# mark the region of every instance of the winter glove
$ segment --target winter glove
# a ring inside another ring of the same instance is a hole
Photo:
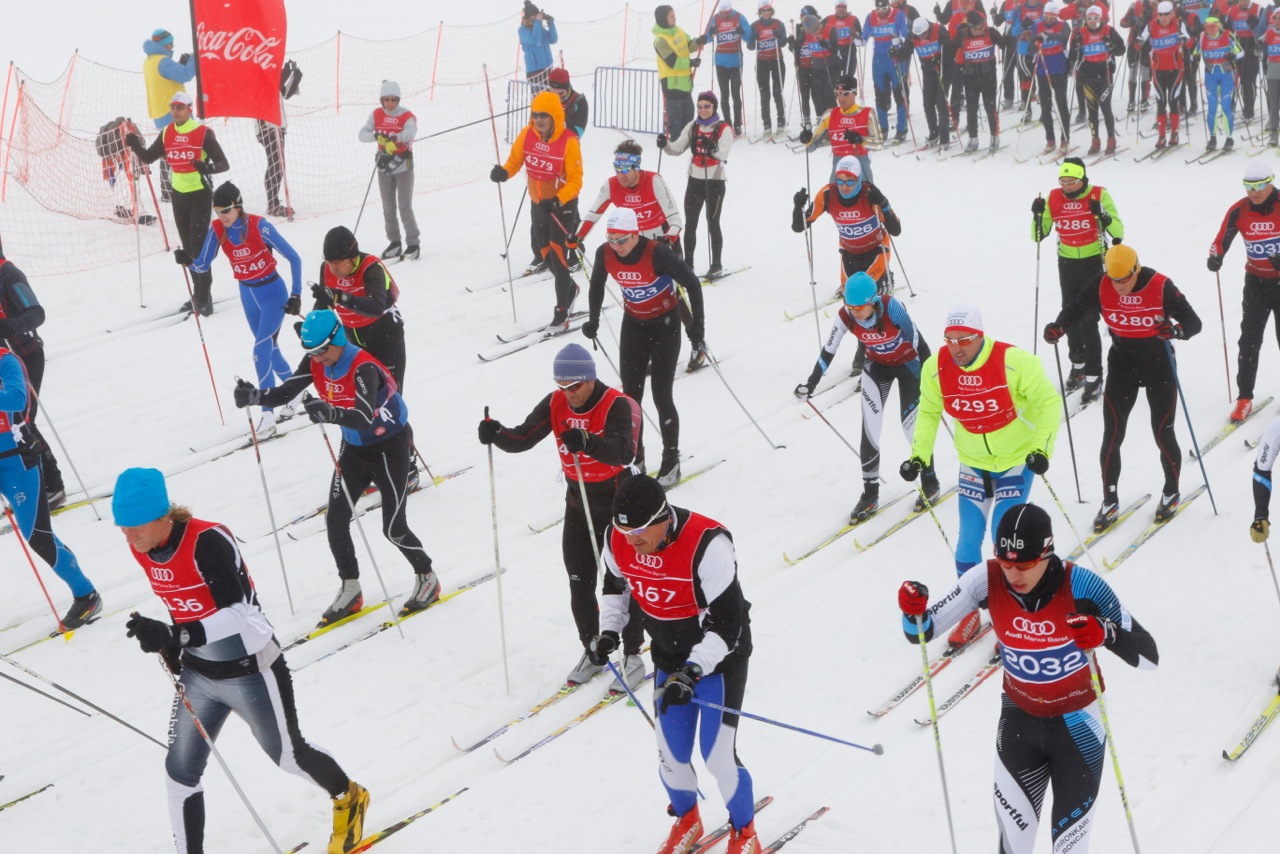
[[[172,626],[161,621],[142,616],[134,611],[126,623],[127,637],[136,638],[142,651],[146,653],[155,653],[180,648]]]
[[[910,616],[921,616],[925,614],[928,608],[928,602],[929,592],[927,586],[920,582],[914,581],[905,581],[901,586],[898,593],[898,601],[901,612]]]
[[[802,188],[793,195],[793,204],[796,209],[803,209],[806,205],[809,199],[808,191],[806,188]]]
[[[1038,217],[1042,215],[1045,209],[1045,199],[1039,196],[1032,201],[1031,211],[1034,216]]]
[[[699,68],[701,61],[700,57],[694,57],[689,60],[689,65],[690,69],[695,70]]]
[[[304,399],[303,404],[305,411],[313,423],[337,423],[339,415],[338,409],[331,404],[318,398],[309,397]]]
[[[707,34],[703,34],[698,36],[696,40],[700,46],[705,46],[709,40]]]
[[[336,305],[349,306],[353,301],[353,296],[351,293],[344,291],[334,291],[330,297],[331,301]]]
[[[925,466],[925,462],[914,456],[900,465],[899,473],[903,480],[910,482],[914,482],[917,478]]]
[[[694,350],[701,349],[705,336],[705,330],[704,323],[693,319],[689,324],[687,330],[687,337]]]
[[[598,335],[599,325],[599,321],[595,320],[588,320],[582,325],[581,330],[583,332],[584,336],[594,341]]]
[[[1162,340],[1178,339],[1180,340],[1184,338],[1183,327],[1179,324],[1174,324],[1167,318],[1160,321],[1156,327],[1156,337]]]
[[[1207,260],[1207,269],[1212,272],[1217,272],[1222,268],[1223,260],[1221,256],[1214,254],[1210,254]]]
[[[191,53],[183,53],[178,60],[179,64],[185,66],[191,61],[192,57]]]
[[[301,295],[295,294],[289,297],[284,308],[284,311],[286,315],[301,316]]]
[[[128,133],[125,137],[125,143],[130,149],[139,150],[144,149],[142,138],[138,135],[133,133]]]
[[[793,393],[800,401],[806,401],[810,399],[814,393],[815,389],[806,382],[798,384],[793,391]]]
[[[548,215],[557,216],[562,212],[562,205],[558,197],[554,196],[539,201],[538,206],[544,210]]]
[[[943,11],[939,3],[935,3],[933,10],[934,15],[936,20],[941,20],[943,15]]]
[[[10,339],[14,337],[16,332],[12,321],[7,319],[0,319],[0,339]]]
[[[856,131],[854,130],[847,130],[845,133],[845,137],[848,142],[855,145],[861,144],[865,141],[865,137]]]
[[[588,660],[595,666],[604,666],[612,653],[619,647],[620,637],[618,633],[613,631],[605,631],[595,636],[590,642],[587,651]]]
[[[1116,245],[1121,245],[1123,241],[1123,237],[1113,237],[1111,240],[1113,246]]]
[[[486,418],[479,422],[478,429],[478,437],[481,444],[486,445],[491,445],[496,439],[503,429],[501,424],[497,420]]]
[[[564,241],[564,246],[567,251],[577,251],[580,246],[580,240],[579,236],[575,234],[567,235]]]
[[[1250,536],[1253,542],[1258,543],[1263,543],[1269,538],[1269,522],[1265,517],[1254,521],[1250,527]]]
[[[1055,344],[1064,336],[1066,331],[1064,327],[1055,323],[1049,323],[1044,327],[1043,334],[1043,339],[1050,344]]]
[[[1067,615],[1066,622],[1076,646],[1083,650],[1090,650],[1103,645],[1115,638],[1115,625],[1109,621],[1085,614],[1072,613]]]
[[[1026,467],[1031,470],[1034,474],[1040,475],[1044,475],[1047,471],[1049,467],[1049,458],[1041,451],[1035,451],[1027,455],[1025,462]]]
[[[693,698],[696,684],[702,677],[702,670],[698,665],[688,662],[682,668],[670,674],[663,686],[659,707],[660,713],[665,713],[669,706],[680,705],[687,705]]]
[[[559,438],[566,452],[571,453],[581,453],[587,450],[591,436],[584,428],[571,428],[562,433]]]
[[[500,165],[496,165],[491,169],[490,176],[490,181],[497,183],[501,183],[507,181],[509,176],[505,168]]]
[[[243,379],[237,379],[237,383],[233,395],[235,405],[239,408],[244,408],[249,406],[258,404],[261,397],[261,391],[251,383]]]
[[[327,303],[331,302],[331,297],[326,287],[321,283],[309,283],[310,287],[310,291],[314,300],[321,302]]]
[[[667,146],[669,141],[666,134],[658,134],[656,138],[656,144],[659,149],[665,149]]]
[[[177,263],[182,266],[190,266],[194,261],[193,257],[183,248],[174,249],[174,258]]]
[[[1100,202],[1096,199],[1090,199],[1089,205],[1091,214],[1098,219],[1100,227],[1107,228],[1112,222],[1112,218],[1102,207]]]
[[[196,160],[193,165],[196,172],[206,178],[208,178],[214,174],[214,170],[213,163],[208,160]]]
[[[803,128],[799,136],[799,141],[805,145],[809,144],[813,138],[813,131],[809,128]]]

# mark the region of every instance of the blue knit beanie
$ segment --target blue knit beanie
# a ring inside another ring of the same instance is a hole
[[[123,527],[135,527],[157,520],[169,512],[170,504],[163,474],[158,469],[133,467],[125,470],[118,476],[112,498],[112,512],[115,525]]]
[[[593,381],[597,378],[594,360],[588,351],[579,344],[571,343],[560,350],[555,359],[553,370],[553,377],[557,383],[570,383],[582,381]]]
[[[172,50],[174,43],[174,37],[170,32],[164,29],[157,29],[153,31],[151,38],[152,41],[169,50]]]

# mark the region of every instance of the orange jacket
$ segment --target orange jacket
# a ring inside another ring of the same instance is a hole
[[[529,179],[529,194],[533,204],[556,195],[563,204],[578,197],[582,187],[583,169],[579,140],[572,130],[566,130],[563,107],[557,94],[550,91],[544,91],[535,96],[531,104],[531,112],[545,112],[553,117],[553,130],[547,142],[558,140],[566,133],[563,174],[553,181]],[[503,167],[510,178],[519,173],[524,164],[525,155],[524,150],[526,135],[537,133],[531,118],[529,123],[519,134],[513,143],[507,160]]]

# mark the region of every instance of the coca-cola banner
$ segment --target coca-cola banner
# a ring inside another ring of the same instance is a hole
[[[286,43],[286,14],[283,0],[191,0],[196,29],[199,87],[203,102],[200,114],[206,117],[242,117],[262,119],[273,124],[281,124],[279,88]]]

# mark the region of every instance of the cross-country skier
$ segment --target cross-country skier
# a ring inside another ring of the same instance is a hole
[[[400,551],[415,572],[415,587],[400,611],[401,617],[427,608],[439,598],[439,581],[422,543],[410,529],[406,520],[413,438],[406,405],[389,370],[368,352],[347,341],[343,327],[333,310],[311,311],[303,323],[300,337],[306,356],[291,377],[273,389],[260,389],[239,379],[233,397],[238,408],[254,405],[273,407],[282,405],[313,385],[321,397],[304,399],[303,405],[312,422],[339,424],[343,438],[330,487],[325,521],[329,545],[343,586],[317,625],[324,626],[362,610],[363,604],[358,562],[350,530],[353,509],[351,505],[372,483],[381,497],[383,535]]]
[[[1245,197],[1230,207],[1211,246],[1207,264],[1209,271],[1216,273],[1221,269],[1224,256],[1237,235],[1244,241],[1246,255],[1237,377],[1237,401],[1229,417],[1234,422],[1244,421],[1251,413],[1261,345],[1269,318],[1274,314],[1280,332],[1280,252],[1280,197],[1274,185],[1273,167],[1264,159],[1250,161],[1244,172]]]
[[[1183,23],[1175,17],[1173,5],[1169,0],[1162,0],[1157,7],[1157,14],[1138,37],[1140,43],[1150,43],[1152,71],[1156,93],[1158,137],[1155,148],[1177,147],[1184,76],[1184,45],[1190,38]]]
[[[176,698],[170,715],[168,752],[165,764],[171,825],[178,854],[203,854],[205,813],[202,777],[211,751],[200,730],[215,740],[232,712],[245,722],[264,751],[276,765],[325,790],[333,800],[333,829],[328,852],[349,852],[360,840],[370,792],[350,778],[327,751],[308,742],[300,732],[291,674],[232,533],[224,525],[194,518],[188,508],[170,503],[163,474],[154,468],[128,468],[118,476],[112,500],[113,517],[156,596],[164,603],[170,621],[156,620],[133,612],[126,625],[128,637],[136,638],[143,652],[160,653],[195,714]]]
[[[30,417],[34,399],[23,362],[14,351],[0,345],[0,494],[11,509],[19,533],[32,549],[69,587],[74,598],[60,625],[64,630],[73,630],[98,617],[102,610],[102,600],[94,585],[84,575],[75,555],[52,531],[49,502],[45,500],[40,445],[43,441],[30,428]]]
[[[1152,268],[1140,266],[1136,252],[1129,245],[1117,245],[1108,250],[1105,261],[1106,272],[1097,286],[1083,289],[1044,329],[1044,340],[1055,345],[1078,318],[1100,314],[1111,334],[1106,386],[1103,393],[1104,429],[1100,451],[1103,492],[1102,504],[1094,521],[1094,533],[1100,533],[1115,523],[1119,511],[1118,484],[1121,468],[1120,451],[1127,432],[1127,421],[1140,389],[1145,386],[1153,437],[1165,477],[1162,497],[1154,514],[1157,523],[1171,518],[1179,505],[1179,476],[1182,458],[1175,431],[1178,399],[1172,352],[1165,344],[1172,339],[1184,340],[1201,332],[1202,322],[1173,281]]]
[[[232,182],[224,182],[213,193],[213,207],[216,218],[210,227],[198,256],[192,259],[182,248],[174,252],[177,259],[195,273],[207,273],[220,250],[225,252],[235,278],[240,284],[240,298],[247,322],[254,336],[253,359],[258,387],[271,388],[291,375],[292,371],[276,340],[285,315],[301,315],[301,260],[297,253],[269,221],[259,216],[245,214],[240,191]],[[273,409],[264,409],[255,430],[259,439],[274,434],[277,414]],[[277,271],[276,251],[290,263],[291,280],[288,286]],[[293,410],[286,405],[278,413],[283,418],[293,417]]]
[[[1077,68],[1081,93],[1087,107],[1088,123],[1091,133],[1091,143],[1087,153],[1093,155],[1101,150],[1099,111],[1105,123],[1107,134],[1106,154],[1114,154],[1117,147],[1114,116],[1112,108],[1112,95],[1115,81],[1116,57],[1124,56],[1125,46],[1121,36],[1105,22],[1102,7],[1092,4],[1086,11],[1083,24],[1072,31],[1067,60],[1069,67]]]
[[[851,525],[867,520],[879,510],[880,452],[880,433],[889,393],[894,383],[898,382],[899,418],[909,443],[914,431],[919,396],[921,363],[930,356],[930,349],[903,304],[891,295],[877,295],[876,282],[864,272],[856,272],[846,280],[843,302],[809,378],[794,389],[794,395],[804,401],[813,395],[821,378],[833,362],[840,343],[849,331],[866,351],[862,387],[862,427],[860,452],[864,491],[850,515]],[[940,492],[937,476],[931,463],[923,471],[922,486],[930,502],[936,501]],[[917,496],[916,511],[923,512],[926,506],[924,496]]]
[[[859,69],[858,50],[863,44],[863,35],[861,23],[857,17],[849,12],[847,3],[842,1],[835,4],[835,11],[822,20],[822,31],[836,59],[835,68],[838,74],[857,74]]]
[[[987,116],[990,136],[990,148],[993,152],[999,149],[999,127],[997,103],[997,63],[995,45],[998,34],[988,26],[985,15],[976,9],[969,12],[965,23],[959,26],[952,42],[957,70],[963,81],[963,98],[967,112],[967,134],[969,138],[965,151],[976,151],[978,147],[978,110],[980,99]],[[952,108],[954,113],[958,112],[958,98],[953,94]]]
[[[888,108],[891,96],[896,105],[896,130],[894,139],[899,142],[904,141],[908,133],[907,118],[908,109],[896,59],[898,51],[911,35],[910,28],[906,13],[890,6],[889,0],[875,0],[875,7],[866,17],[864,23],[864,38],[873,43],[872,54],[872,75],[881,137],[888,138]]]
[[[658,414],[663,451],[657,480],[666,488],[680,480],[680,421],[673,395],[674,371],[679,358],[681,322],[679,284],[688,300],[691,317],[686,334],[695,353],[704,348],[705,324],[701,280],[661,242],[640,235],[635,212],[629,208],[615,208],[606,221],[607,243],[596,250],[589,288],[589,320],[582,325],[583,334],[594,341],[598,335],[606,279],[611,277],[620,287],[625,312],[619,335],[619,369],[623,392],[638,404],[643,404],[646,373]],[[637,470],[645,471],[645,454],[642,442],[636,452]]]
[[[1280,416],[1270,422],[1259,441],[1251,480],[1255,509],[1253,521],[1250,526],[1250,536],[1253,542],[1260,543],[1267,541],[1269,534],[1269,507],[1273,483],[1273,472],[1277,458],[1280,454]]]
[[[774,8],[769,0],[761,0],[758,11],[760,18],[751,24],[751,35],[747,43],[748,48],[756,51],[756,75],[760,96],[760,108],[764,136],[772,135],[775,126],[772,120],[770,99],[771,95],[776,106],[777,118],[776,129],[781,132],[787,127],[784,92],[786,68],[783,51],[788,41],[786,23],[774,17]]]
[[[1071,120],[1068,101],[1066,48],[1071,34],[1070,26],[1057,18],[1062,6],[1055,0],[1044,5],[1043,18],[1032,27],[1033,62],[1037,91],[1041,107],[1041,122],[1046,134],[1045,154],[1052,153],[1057,145],[1055,138],[1055,110],[1060,125],[1061,157],[1068,151]]]
[[[600,620],[601,632],[589,647],[595,663],[604,664],[631,619],[631,603],[638,603],[652,643],[652,657],[656,673],[654,698],[660,775],[676,820],[658,854],[687,854],[702,833],[696,775],[691,760],[696,735],[707,769],[716,781],[729,813],[730,833],[726,854],[760,854],[760,845],[754,827],[752,777],[737,757],[735,746],[738,716],[693,703],[699,699],[734,709],[742,708],[752,647],[749,608],[738,581],[737,560],[730,531],[714,520],[668,503],[662,487],[654,479],[639,474],[620,485],[613,506],[613,521],[603,557],[606,573]],[[663,568],[659,573],[650,568],[656,559]]]
[[[633,140],[624,140],[615,148],[613,164],[614,175],[603,183],[595,200],[585,213],[570,248],[575,249],[610,207],[630,208],[635,212],[641,235],[647,238],[664,241],[677,256],[681,256],[681,236],[683,228],[683,218],[672,192],[660,173],[641,169],[642,147]]]
[[[212,129],[193,116],[193,99],[188,93],[180,91],[172,96],[170,108],[173,121],[164,128],[149,147],[144,148],[140,136],[131,133],[125,136],[125,142],[141,161],[148,164],[163,158],[171,170],[172,192],[170,200],[182,251],[193,257],[199,252],[210,223],[212,204],[212,186],[211,175],[227,171],[229,165]],[[199,312],[203,316],[211,315],[214,309],[211,294],[212,277],[208,272],[192,274],[192,298],[180,310]]]
[[[1059,168],[1058,187],[1050,192],[1047,201],[1039,195],[1032,203],[1031,239],[1040,243],[1055,227],[1058,235],[1058,267],[1062,307],[1073,303],[1082,292],[1095,290],[1102,273],[1102,258],[1106,248],[1104,233],[1115,243],[1120,243],[1124,235],[1124,226],[1107,188],[1089,183],[1084,161],[1077,157],[1065,158]],[[1071,392],[1083,385],[1083,403],[1093,402],[1101,393],[1102,354],[1096,314],[1085,313],[1067,330],[1069,356],[1072,364],[1064,392]]]
[[[857,81],[851,74],[842,74],[836,81],[834,92],[837,104],[824,114],[815,130],[803,129],[798,138],[805,145],[806,153],[816,151],[825,142],[830,146],[832,161],[832,182],[837,165],[845,156],[856,157],[862,168],[862,174],[868,182],[874,182],[867,142],[878,146],[884,138],[872,107],[861,105],[857,102]]]
[[[741,136],[744,131],[744,118],[742,110],[742,90],[743,42],[751,38],[751,27],[746,17],[733,8],[732,0],[719,0],[715,12],[708,22],[706,30],[698,39],[700,45],[713,44],[714,63],[725,120],[731,125],[735,136]]]
[[[1268,114],[1267,129],[1267,146],[1274,148],[1280,143],[1280,8],[1272,8],[1269,17],[1269,23],[1260,40],[1263,53],[1266,59],[1264,69],[1266,102]]]
[[[1234,36],[1222,28],[1220,20],[1216,17],[1209,17],[1197,42],[1196,53],[1203,59],[1206,96],[1206,107],[1205,118],[1209,133],[1206,150],[1211,151],[1217,148],[1218,110],[1220,106],[1226,126],[1226,138],[1223,149],[1230,150],[1234,148],[1234,96],[1236,69],[1243,51]]]
[[[1008,508],[1026,500],[1035,475],[1047,472],[1062,414],[1062,402],[1038,358],[1016,347],[985,337],[982,315],[977,306],[961,303],[949,310],[944,330],[945,350],[929,357],[922,370],[920,403],[910,459],[900,466],[900,475],[910,483],[932,462],[937,431],[944,412],[953,419],[955,448],[959,459],[959,530],[955,555],[956,572],[961,576],[982,560],[982,543],[989,513],[992,541],[996,540],[996,528]],[[956,647],[965,644],[979,628],[980,616],[975,608],[958,622],[948,641]]]
[[[657,60],[658,77],[663,94],[664,118],[664,131],[669,137],[674,136],[695,117],[692,93],[692,76],[701,63],[700,57],[691,57],[690,53],[699,46],[697,39],[676,26],[676,14],[672,6],[664,4],[655,9],[655,24],[652,30],[655,37],[653,44]]]
[[[946,148],[950,145],[951,122],[943,79],[943,59],[950,49],[946,28],[920,17],[912,25],[912,43],[920,66],[922,82],[921,89],[926,120],[929,132],[925,143]]]
[[[396,81],[384,80],[381,85],[380,106],[372,111],[358,135],[361,142],[376,142],[377,150],[375,163],[384,219],[384,228],[389,244],[380,255],[382,259],[416,260],[420,253],[419,242],[420,234],[413,207],[415,173],[413,145],[417,132],[416,116],[401,104],[400,87]],[[403,222],[405,245],[401,243],[401,222]]]
[[[1095,649],[1105,647],[1130,666],[1149,671],[1159,664],[1155,640],[1127,610],[1106,581],[1091,570],[1061,559],[1055,552],[1049,514],[1034,504],[1010,506],[997,527],[995,555],[981,570],[965,574],[948,594],[930,606],[927,588],[919,582],[905,581],[897,594],[907,641],[919,643],[917,617],[921,617],[926,640],[944,631],[978,607],[988,607],[1004,665],[1000,719],[997,728],[993,799],[1000,830],[999,854],[1032,854],[1047,791],[1052,791],[1050,838],[1053,852],[1087,852],[1107,749],[1101,696],[1103,681],[1092,682]]]
[[[583,652],[565,682],[573,687],[587,682],[604,668],[590,661],[586,649],[600,630],[599,609],[595,591],[598,569],[596,553],[602,546],[612,515],[612,504],[619,485],[634,472],[633,468],[642,420],[638,402],[598,380],[595,363],[588,351],[578,344],[568,344],[558,352],[552,370],[557,389],[541,398],[519,426],[505,427],[498,420],[486,417],[478,425],[479,442],[510,453],[528,451],[550,435],[554,440],[566,486],[562,548],[563,562],[569,578],[570,606]],[[624,658],[622,671],[631,689],[639,686],[646,672],[640,655],[644,636],[637,605],[632,604],[632,620],[623,633]],[[616,679],[610,689],[619,693],[624,690]]]
[[[1127,85],[1128,91],[1127,114],[1136,114],[1148,110],[1151,84],[1150,44],[1139,39],[1149,22],[1155,18],[1156,0],[1135,0],[1121,19],[1120,26],[1127,31]],[[1137,91],[1141,84],[1141,93]],[[1140,104],[1138,99],[1139,93],[1141,97]]]
[[[810,114],[811,102],[814,114],[820,117],[832,106],[833,99],[830,94],[836,76],[831,65],[835,58],[823,33],[822,25],[815,8],[809,4],[801,9],[801,26],[789,36],[788,42],[795,52],[795,63],[803,129],[811,127]]]
[[[553,68],[548,77],[548,88],[560,98],[565,114],[565,125],[581,139],[584,135],[588,125],[589,115],[589,104],[585,95],[573,89],[569,72],[564,68]]]
[[[676,155],[692,151],[684,200],[686,224],[684,258],[691,268],[694,264],[698,227],[704,204],[706,208],[711,260],[705,277],[714,278],[723,272],[722,261],[723,238],[720,221],[727,185],[726,165],[734,137],[731,125],[721,119],[717,110],[718,100],[712,91],[703,91],[697,98],[697,117],[681,129],[677,136],[669,138],[659,133],[656,142],[658,147]]]

